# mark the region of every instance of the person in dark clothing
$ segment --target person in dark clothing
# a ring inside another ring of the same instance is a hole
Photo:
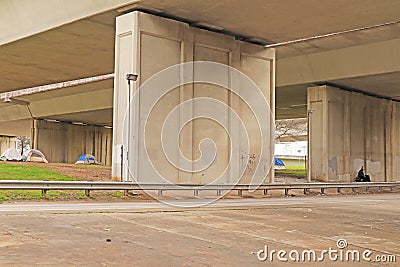
[[[356,182],[371,182],[370,177],[369,175],[365,175],[364,173],[363,166],[362,166],[356,178]]]

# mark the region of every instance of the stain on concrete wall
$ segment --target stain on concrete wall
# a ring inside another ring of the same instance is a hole
[[[336,156],[332,157],[332,158],[328,160],[328,165],[330,169],[334,172],[337,177],[338,175],[338,165],[337,156]]]
[[[367,163],[366,170],[368,173],[368,174],[373,175],[379,174],[383,171],[381,161],[374,161],[376,162],[370,161],[368,159]]]

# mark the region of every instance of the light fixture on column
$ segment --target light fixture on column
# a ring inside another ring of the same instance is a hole
[[[138,77],[138,75],[136,74],[129,73],[127,74],[126,75],[126,79],[129,81],[127,82],[132,81],[136,81]]]
[[[127,166],[129,169],[129,151],[130,141],[129,143],[130,137],[130,123],[131,117],[130,112],[131,114],[131,107],[130,109],[131,103],[131,84],[130,86],[131,81],[137,81],[138,75],[139,74],[127,73],[126,75],[126,79],[128,83],[128,130],[127,147],[125,148],[126,152],[126,158]],[[121,145],[121,183],[123,180],[123,165],[124,149],[123,145]],[[127,180],[129,180],[129,176],[128,174]],[[130,171],[126,172],[129,173],[129,172]]]

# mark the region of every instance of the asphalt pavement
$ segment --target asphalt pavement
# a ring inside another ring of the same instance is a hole
[[[195,208],[187,207],[206,203],[207,199],[193,199],[174,201],[169,200],[174,206],[156,202],[68,203],[9,203],[0,205],[0,266],[288,266],[397,266],[400,259],[400,194],[391,193],[376,195],[319,197],[288,197],[261,199],[235,199],[221,200],[208,205]],[[346,256],[357,252],[361,256],[360,261],[346,260]],[[330,249],[337,252],[333,255],[321,254]],[[398,262],[382,262],[382,257],[387,261],[394,259]],[[312,252],[316,252],[315,259],[311,253],[309,261],[308,254]],[[369,257],[362,258],[366,251]],[[296,252],[300,256],[296,261]],[[185,208],[177,207],[185,204]]]

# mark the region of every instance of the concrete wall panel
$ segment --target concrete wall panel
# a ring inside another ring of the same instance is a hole
[[[193,123],[193,153],[192,158],[195,159],[202,157],[199,149],[200,141],[206,138],[211,138],[215,143],[217,147],[217,156],[214,164],[204,171],[192,174],[194,183],[211,183],[215,178],[216,174],[222,175],[229,163],[230,149],[230,145],[229,138],[225,130],[214,121],[206,119],[196,119]],[[194,61],[211,61],[220,63],[230,65],[230,51],[225,49],[208,47],[195,43],[199,41],[199,35],[196,35],[194,50]],[[194,97],[210,97],[218,100],[228,105],[229,107],[229,91],[221,87],[209,84],[198,83],[194,85]],[[194,116],[198,116],[200,114],[199,109],[203,108],[195,104],[194,107]],[[229,75],[228,71],[224,77],[218,77],[224,81],[224,83],[228,84]],[[225,123],[228,124],[228,111],[226,108],[225,113]],[[227,175],[225,175],[224,180],[227,181]],[[196,67],[194,71],[196,72]],[[214,40],[215,38],[210,39]]]
[[[255,49],[255,47],[242,43],[240,51],[240,70],[253,80],[261,90],[271,110],[271,114],[274,114],[275,103],[274,92],[275,94],[274,73],[274,60],[272,56],[265,54],[269,52],[264,50],[264,55],[261,49]],[[250,183],[256,164],[261,164],[262,168],[266,169],[270,164],[267,158],[260,158],[261,138],[259,128],[261,127],[267,135],[267,140],[273,140],[273,132],[275,128],[273,118],[275,117],[264,118],[264,125],[258,125],[251,109],[242,100],[239,103],[241,117],[245,122],[247,133],[252,141],[250,145],[250,155],[255,155],[255,161],[249,161],[253,164],[248,164],[245,174],[240,182],[245,184]],[[268,155],[274,155],[274,145],[269,146],[267,145],[264,153]],[[273,182],[274,176],[274,172],[270,171],[265,181],[266,182]],[[243,141],[243,136],[239,139]]]
[[[340,174],[344,173],[344,104],[332,101],[328,101],[328,165],[328,176],[329,180],[337,181],[340,180],[339,177]]]
[[[145,136],[139,135],[139,139],[146,139],[146,148],[139,141],[139,158],[147,157],[146,152],[153,161],[154,166],[160,173],[164,177],[171,179],[178,177],[178,170],[169,163],[162,150],[161,135],[161,130],[166,117],[180,101],[180,91],[177,89],[170,92],[161,99],[154,108],[148,119],[144,116],[140,116],[140,122],[139,126],[141,130],[146,126]],[[156,73],[170,66],[180,63],[181,51],[181,42],[176,40],[172,40],[162,36],[155,36],[143,33],[142,32],[140,42],[140,73],[142,82],[146,80]],[[137,165],[138,170],[140,175],[137,177],[155,177],[152,166],[146,165],[144,161]],[[143,113],[144,106],[153,105],[146,99],[141,94],[139,98],[140,106],[139,114]],[[173,119],[176,123],[177,128],[179,124],[179,116],[175,116]],[[176,150],[171,159],[177,161],[178,157]],[[151,180],[147,179],[146,182],[157,182],[157,180]],[[157,90],[153,92],[157,95]],[[132,117],[135,115],[132,112]],[[130,149],[133,151],[134,147]]]

